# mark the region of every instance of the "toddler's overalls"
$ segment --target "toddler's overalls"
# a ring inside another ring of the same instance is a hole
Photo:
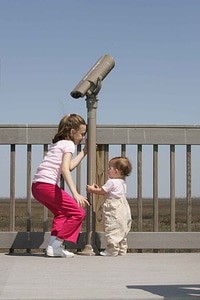
[[[131,222],[132,224],[130,207],[126,198],[124,196],[118,199],[112,198],[106,198],[103,207],[103,212],[105,231],[106,245],[107,243],[106,251],[110,253],[110,254],[114,256],[118,255],[125,255],[128,247],[127,242],[127,235],[131,228]]]

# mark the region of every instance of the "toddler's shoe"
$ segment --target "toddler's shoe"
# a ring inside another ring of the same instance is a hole
[[[119,252],[120,257],[121,256],[125,256],[126,254],[126,252]]]
[[[48,246],[46,250],[46,255],[52,257],[57,257],[70,258],[74,257],[74,253],[68,251],[61,246],[56,248],[53,247],[49,245]]]
[[[101,256],[117,256],[117,254],[111,254],[106,250],[102,251],[100,253]]]

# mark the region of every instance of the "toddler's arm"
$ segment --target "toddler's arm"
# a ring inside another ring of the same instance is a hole
[[[88,193],[92,193],[100,195],[104,195],[105,193],[105,191],[96,184],[95,183],[92,185],[88,185],[86,186],[86,190]]]

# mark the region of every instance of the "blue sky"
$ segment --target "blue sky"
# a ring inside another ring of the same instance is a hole
[[[199,102],[200,83],[200,1],[196,0],[70,0],[0,0],[0,60],[1,64],[0,85],[0,124],[57,124],[63,115],[75,112],[87,118],[86,99],[74,100],[70,95],[71,91],[100,57],[105,54],[110,54],[115,59],[115,67],[105,79],[100,92],[97,113],[97,124],[199,124],[200,100]]]
[[[74,112],[79,113],[85,117],[87,113],[85,99],[75,100],[69,95],[71,91],[86,73],[102,55],[109,53],[114,58],[116,66],[104,81],[99,96],[99,103],[97,113],[97,124],[199,124],[199,117],[200,103],[199,99],[200,85],[200,0],[105,0],[100,1],[92,0],[0,0],[0,48],[1,70],[0,96],[1,100],[0,123],[14,124],[35,123],[44,123],[57,124],[63,114]]]

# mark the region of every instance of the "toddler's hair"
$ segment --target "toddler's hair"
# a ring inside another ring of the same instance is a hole
[[[82,125],[86,125],[86,123],[84,119],[79,115],[75,114],[69,114],[71,115],[67,115],[62,118],[59,124],[57,133],[55,135],[52,141],[54,143],[58,142],[60,140],[69,139],[71,140],[70,134],[70,130],[72,129],[79,130],[80,126]]]
[[[132,170],[132,166],[128,158],[126,157],[116,157],[112,158],[109,162],[109,166],[111,166],[119,170],[120,170],[122,176],[123,175],[125,177],[130,175],[130,174]]]

